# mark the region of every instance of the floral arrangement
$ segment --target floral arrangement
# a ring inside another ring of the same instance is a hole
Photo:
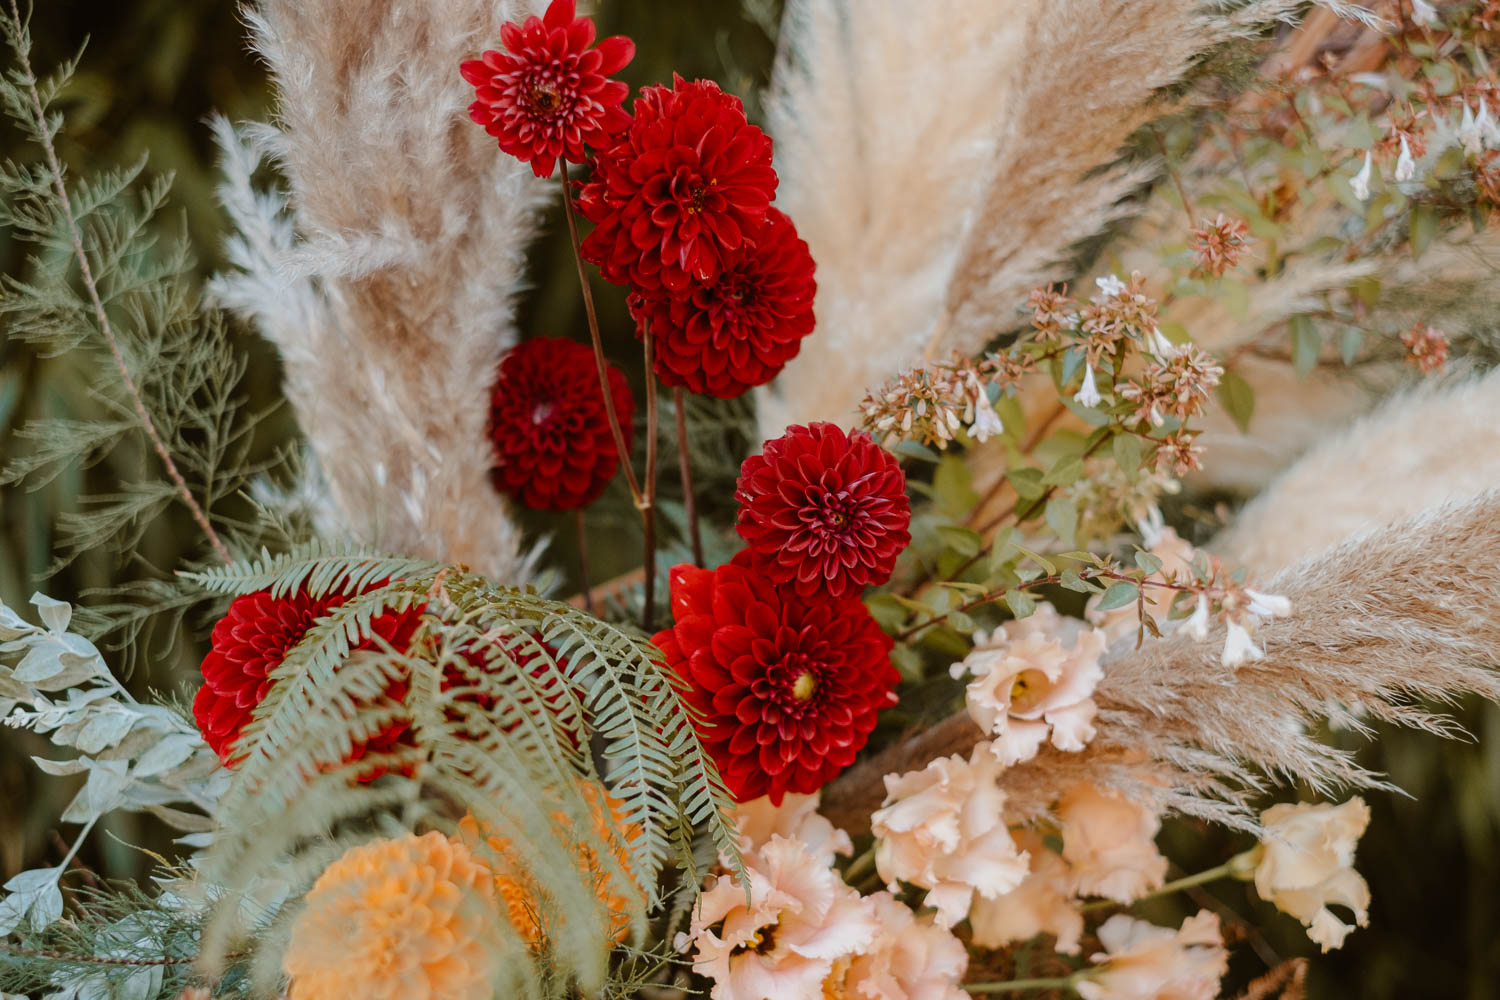
[[[37,249],[30,279],[6,279],[0,309],[18,337],[97,358],[108,422],[38,425],[45,447],[6,476],[41,476],[73,456],[138,446],[155,470],[76,523],[63,548],[132,544],[170,506],[188,511],[201,555],[90,609],[36,595],[31,613],[0,605],[0,718],[67,753],[37,766],[84,782],[58,822],[81,825],[62,864],[8,874],[0,904],[0,991],[57,999],[710,996],[715,1000],[946,1000],[1001,994],[1128,1000],[1306,996],[1307,957],[1262,961],[1253,920],[1204,888],[1240,884],[1327,953],[1370,922],[1371,892],[1354,865],[1373,796],[1394,788],[1328,732],[1392,723],[1453,735],[1437,704],[1469,693],[1500,701],[1500,593],[1493,570],[1500,482],[1495,376],[1484,374],[1497,247],[1485,223],[1500,196],[1500,20],[1493,3],[1085,2],[1011,4],[789,1],[763,120],[711,79],[625,85],[636,43],[599,34],[575,4],[446,0],[357,11],[344,0],[260,0],[244,18],[279,87],[275,124],[218,122],[230,267],[191,292],[188,261],[153,262],[153,220],[167,189],[133,171],[77,180],[55,154],[68,67],[39,77],[21,5],[0,12],[15,60],[0,93],[41,158],[7,163],[5,225]],[[518,337],[515,300],[544,207],[560,204],[587,331]],[[305,443],[268,463],[250,463],[232,317],[275,344]],[[79,881],[72,860],[103,816],[142,811],[182,833],[147,886]],[[110,659],[155,656],[147,622],[206,620],[192,698],[137,700]],[[628,516],[609,541],[641,568],[610,582],[589,579],[586,512],[614,505]],[[640,354],[607,356],[595,281],[618,287]],[[1318,422],[1354,416],[1353,381],[1403,390],[1293,464]],[[576,568],[523,528],[518,507],[575,521]],[[1161,837],[1175,816],[1205,843],[1239,845],[1188,871]],[[1204,501],[1231,487],[1255,496],[1234,515]],[[1432,443],[1423,427],[1469,427],[1468,444]],[[1038,66],[1077,92],[1037,91]]]

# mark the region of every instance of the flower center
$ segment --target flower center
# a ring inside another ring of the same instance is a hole
[[[737,956],[750,952],[763,956],[768,954],[775,949],[775,932],[778,924],[773,923],[757,930],[750,940],[733,948],[730,954]]]
[[[817,679],[811,671],[803,671],[795,680],[791,688],[792,697],[798,701],[804,702],[810,699],[815,693],[817,689]]]
[[[825,541],[842,541],[858,519],[858,505],[850,499],[846,493],[826,494],[820,502],[816,502],[803,510],[802,515],[808,529]]]
[[[557,404],[549,400],[544,400],[536,403],[531,414],[531,419],[534,426],[540,426],[546,423],[555,413],[557,409]]]
[[[554,84],[547,82],[533,82],[527,94],[527,102],[530,109],[534,114],[541,116],[547,116],[558,110],[562,103],[562,96],[559,90]]]

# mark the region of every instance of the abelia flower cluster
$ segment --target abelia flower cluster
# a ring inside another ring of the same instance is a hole
[[[619,462],[591,347],[565,338],[540,338],[522,342],[503,357],[492,393],[489,428],[494,448],[492,479],[500,491],[534,509],[565,510],[587,505],[597,498],[618,469]],[[633,401],[624,375],[612,366],[608,367],[611,397],[628,445],[633,433]]]
[[[913,441],[943,449],[964,429],[972,440],[983,442],[1005,430],[991,399],[992,386],[997,396],[1013,392],[1021,377],[1034,369],[1034,360],[1027,355],[996,354],[973,360],[956,351],[950,360],[931,362],[904,372],[868,393],[861,403],[862,426],[889,447],[893,439]]]
[[[476,89],[476,100],[470,105],[470,117],[498,141],[499,149],[530,164],[537,177],[550,177],[559,159],[582,164],[588,146],[604,146],[630,123],[630,115],[621,107],[629,91],[626,84],[608,78],[626,65],[634,55],[635,44],[623,35],[607,38],[594,47],[595,27],[590,19],[577,17],[575,0],[553,0],[542,18],[534,16],[519,24],[508,22],[502,26],[501,41],[506,51],[486,50],[479,59],[462,62],[459,72]]]

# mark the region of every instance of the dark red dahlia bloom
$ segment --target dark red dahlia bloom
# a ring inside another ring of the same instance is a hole
[[[762,226],[778,182],[771,164],[772,140],[746,120],[741,102],[709,81],[688,82],[676,77],[673,87],[647,87],[635,103],[633,121],[616,145],[597,154],[592,179],[583,186],[579,201],[581,212],[597,226],[582,244],[583,256],[599,266],[606,280],[648,291],[662,286],[682,293],[692,280],[708,283],[717,277],[726,259]]]
[[[262,591],[237,597],[211,632],[211,649],[202,663],[203,682],[193,702],[194,717],[205,739],[228,767],[237,763],[236,745],[256,706],[263,700],[273,683],[267,678],[314,624],[348,598],[340,593],[317,598],[302,592],[278,598]],[[354,649],[406,648],[420,619],[418,610],[390,611],[372,618],[368,634]],[[351,751],[348,761],[362,759],[368,752],[389,753],[410,727],[403,721],[394,723]],[[398,682],[386,693],[396,701],[405,698],[407,685]],[[374,780],[383,770],[361,775],[361,780]]]
[[[891,638],[881,631],[861,601],[822,597],[807,599],[777,587],[748,565],[743,553],[731,563],[710,571],[680,564],[671,571],[671,603],[676,625],[653,636],[671,668],[688,683],[687,701],[701,714],[699,734],[734,797],[743,802],[768,794],[776,805],[786,793],[814,793],[852,762],[874,728],[878,712],[896,701],[893,690],[900,677],[890,662]]]
[[[806,243],[799,238],[791,220],[773,207],[757,236],[726,257],[718,277],[708,282],[690,281],[686,289],[676,295],[663,288],[635,291],[627,301],[642,333],[649,324],[655,343],[655,371],[664,383],[725,400],[771,380],[798,353],[802,339],[814,329],[814,264]]]
[[[542,338],[522,342],[504,357],[492,395],[490,430],[496,459],[492,477],[498,489],[533,509],[564,510],[579,507],[595,500],[615,473],[619,465],[591,346],[561,338]],[[632,436],[633,401],[624,375],[610,365],[609,376],[612,397],[627,444]]]
[[[585,145],[604,146],[631,122],[622,105],[629,91],[626,84],[608,78],[628,63],[635,53],[634,42],[623,36],[609,37],[591,49],[596,33],[591,19],[575,17],[575,0],[554,0],[543,17],[532,16],[520,25],[508,21],[502,28],[501,41],[508,53],[486,50],[480,59],[462,62],[460,72],[476,89],[476,99],[470,106],[470,117],[496,139],[501,150],[531,164],[537,177],[551,176],[558,158],[581,164],[586,156]]]
[[[801,595],[827,592],[836,597],[857,597],[865,586],[887,582],[900,552],[910,543],[910,506],[905,491],[905,478],[895,458],[861,430],[847,433],[831,422],[790,427],[782,437],[766,442],[761,454],[749,456],[742,465],[736,493],[740,508],[737,528],[762,572],[775,582],[791,586]]]

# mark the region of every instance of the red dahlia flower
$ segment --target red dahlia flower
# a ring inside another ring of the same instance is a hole
[[[496,461],[491,477],[501,491],[532,508],[566,511],[596,500],[619,465],[591,346],[561,338],[543,338],[522,342],[503,358],[492,394],[490,429]],[[611,365],[608,372],[612,397],[627,443],[633,434],[632,419],[633,402],[624,375]]]
[[[680,564],[671,571],[671,603],[676,625],[653,636],[670,667],[688,683],[687,701],[702,715],[698,733],[733,795],[742,803],[767,794],[778,805],[786,793],[814,793],[853,761],[875,726],[878,711],[896,701],[893,690],[900,677],[888,659],[893,641],[879,628],[861,601],[820,597],[807,599],[775,586],[749,566],[744,554],[713,571]]]
[[[510,54],[486,50],[480,59],[463,62],[459,71],[476,89],[476,99],[470,106],[470,117],[496,139],[501,150],[531,164],[537,177],[550,176],[558,158],[577,163],[585,161],[585,145],[603,146],[628,125],[631,117],[621,107],[628,92],[627,84],[607,78],[627,64],[635,54],[634,42],[623,36],[609,37],[592,49],[596,29],[590,19],[575,17],[575,0],[554,0],[543,17],[532,16],[520,25],[508,21],[502,28],[501,41]]]
[[[900,464],[864,431],[847,433],[832,423],[790,427],[782,437],[766,442],[761,454],[749,456],[742,465],[735,497],[741,505],[737,530],[746,541],[759,569],[773,581],[794,587],[799,595],[826,592],[836,597],[857,597],[865,586],[887,582],[900,552],[910,543],[910,508]]]
[[[346,600],[348,595],[332,594],[317,599],[303,592],[275,598],[267,590],[236,597],[211,633],[211,649],[202,663],[203,684],[194,699],[193,714],[202,734],[227,767],[238,762],[235,747],[256,706],[263,700],[273,683],[267,678],[315,623]],[[407,647],[418,622],[418,612],[408,609],[400,612],[390,611],[372,618],[367,636],[352,648],[362,650]],[[401,720],[352,750],[347,760],[361,760],[368,752],[387,753],[401,740],[409,725]],[[387,693],[396,700],[406,697],[405,683],[397,683]],[[361,780],[372,780],[384,771],[361,775]]]
[[[616,145],[597,154],[592,179],[583,186],[579,202],[583,214],[597,225],[581,246],[585,258],[599,265],[606,280],[648,291],[663,286],[682,293],[692,280],[711,282],[718,276],[726,258],[762,226],[778,182],[771,166],[771,139],[746,119],[741,102],[709,81],[687,82],[678,77],[671,89],[659,85],[645,89],[635,103],[633,121]]]
[[[648,325],[656,347],[655,371],[664,382],[725,400],[771,380],[800,349],[800,341],[814,329],[814,264],[806,243],[799,238],[791,220],[773,207],[755,238],[725,258],[720,274],[710,282],[693,281],[678,295],[663,289],[636,291],[627,302],[643,333]]]

